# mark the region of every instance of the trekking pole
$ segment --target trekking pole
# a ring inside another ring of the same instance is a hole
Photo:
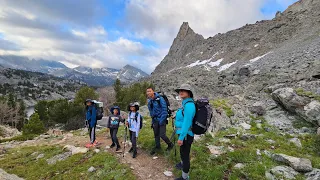
[[[124,141],[124,145],[123,152],[123,156],[124,158],[126,144],[127,136],[127,127],[125,124],[125,128]]]
[[[176,141],[176,130],[174,126],[174,119],[176,118],[171,116],[172,122],[173,133],[172,134],[170,138],[171,143],[173,141],[174,148],[175,154],[176,157],[176,143],[175,145]]]

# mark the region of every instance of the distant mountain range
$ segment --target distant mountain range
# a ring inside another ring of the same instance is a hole
[[[123,83],[128,83],[139,80],[141,78],[146,77],[149,75],[138,68],[128,65],[125,66],[121,69],[105,68],[92,68],[80,66],[75,68],[68,68],[63,64],[59,62],[40,59],[41,60],[31,60],[27,57],[19,56],[7,55],[5,56],[0,56],[0,65],[6,68],[17,69],[29,71],[45,73],[48,74],[63,78],[80,81],[84,82],[91,86],[104,86],[111,85],[118,77]]]

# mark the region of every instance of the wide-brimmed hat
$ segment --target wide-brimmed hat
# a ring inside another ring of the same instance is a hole
[[[130,111],[130,107],[135,107],[136,111],[140,110],[139,109],[139,103],[137,102],[133,102],[129,104],[128,107],[128,111]]]
[[[86,99],[85,103],[84,101],[85,106],[87,102],[95,103],[94,102],[92,99]]]
[[[193,98],[193,91],[191,85],[187,84],[182,84],[179,88],[175,89],[175,90],[178,94],[180,90],[185,90],[190,92],[190,97]]]
[[[118,111],[118,115],[120,115],[120,107],[118,106],[114,106],[110,108],[110,111],[113,115],[114,112],[113,112],[116,108]]]

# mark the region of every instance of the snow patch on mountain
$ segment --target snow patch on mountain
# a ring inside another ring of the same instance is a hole
[[[219,68],[218,72],[220,72],[224,71],[228,69],[232,66],[238,62],[238,59],[237,61],[230,63],[224,65]]]

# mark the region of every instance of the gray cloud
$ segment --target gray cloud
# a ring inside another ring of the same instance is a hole
[[[97,0],[70,0],[66,1],[44,0],[33,0],[29,1],[21,0],[3,0],[0,4],[4,6],[11,7],[18,10],[26,10],[30,12],[35,13],[44,19],[51,21],[51,23],[56,23],[65,22],[75,24],[80,26],[84,26],[91,25],[95,24],[95,19],[100,16],[106,15],[104,9],[99,5]]]
[[[18,45],[14,43],[0,38],[0,49],[4,50],[15,51],[21,50],[21,49]]]

